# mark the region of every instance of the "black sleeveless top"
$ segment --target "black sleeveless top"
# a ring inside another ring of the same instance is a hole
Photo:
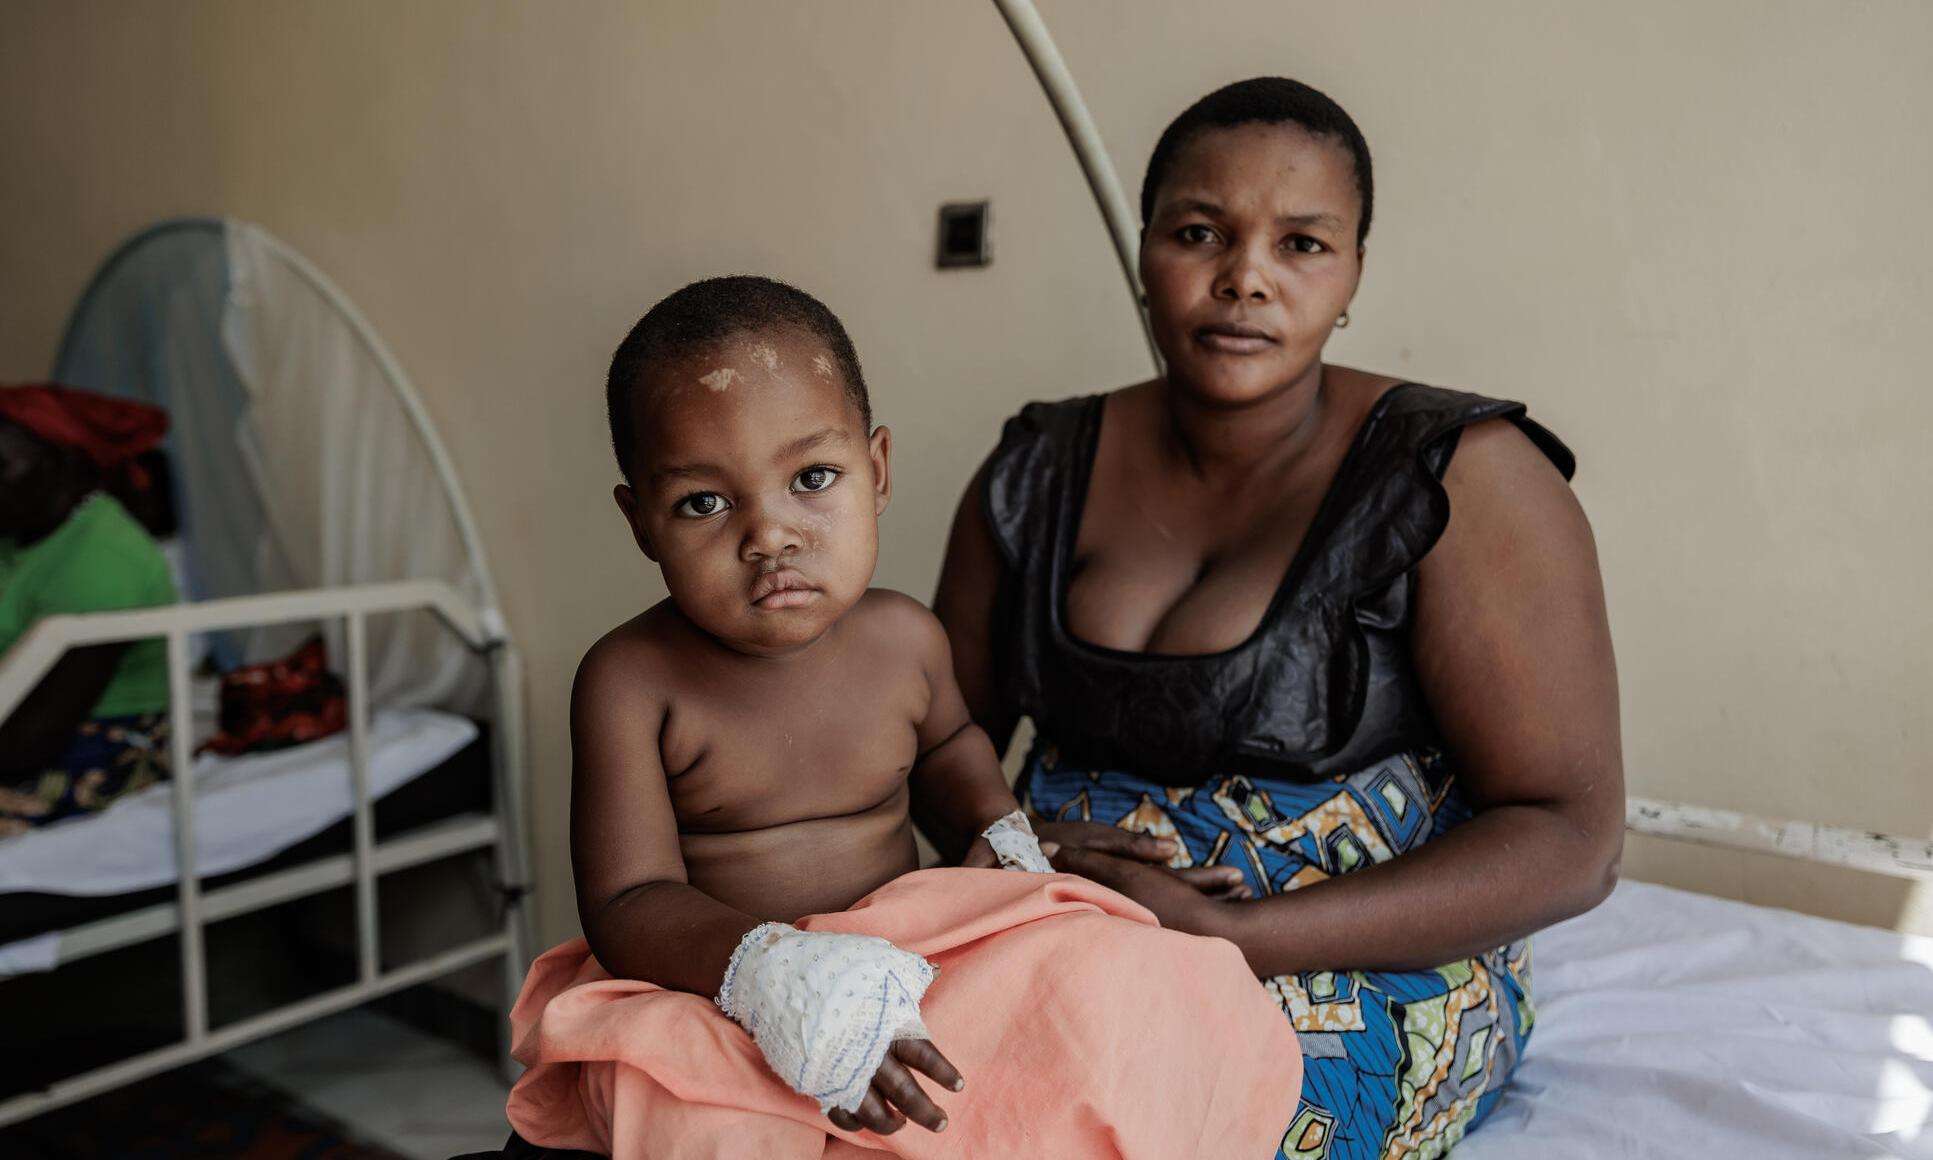
[[[1356,771],[1392,754],[1435,746],[1439,735],[1415,678],[1409,648],[1415,569],[1447,527],[1449,506],[1441,481],[1464,426],[1501,417],[1517,425],[1569,479],[1575,467],[1572,453],[1519,404],[1405,382],[1387,391],[1371,409],[1341,465],[1259,626],[1247,641],[1223,653],[1179,656],[1118,651],[1078,641],[1064,627],[1065,596],[1100,431],[1104,395],[1029,405],[1009,421],[983,475],[983,504],[1005,565],[993,626],[995,678],[1009,713],[1030,716],[1064,763],[1095,770],[1118,769],[1171,786],[1193,786],[1226,772],[1307,782]]]

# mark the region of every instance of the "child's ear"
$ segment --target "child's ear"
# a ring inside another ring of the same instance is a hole
[[[869,452],[875,475],[875,515],[883,514],[890,500],[891,488],[890,463],[891,437],[889,428],[882,425],[874,430],[869,441]]]
[[[656,564],[658,559],[640,516],[638,500],[634,491],[629,485],[621,483],[615,486],[613,494],[616,503],[632,531],[636,544],[646,557]]]

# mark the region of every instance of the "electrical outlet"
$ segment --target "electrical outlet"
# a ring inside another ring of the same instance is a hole
[[[940,207],[936,264],[939,268],[984,267],[992,262],[989,229],[990,201],[945,203]]]

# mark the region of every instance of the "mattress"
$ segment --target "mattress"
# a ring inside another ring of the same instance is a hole
[[[1933,941],[1639,883],[1623,883],[1600,908],[1537,935],[1533,942],[1533,983],[1538,1019],[1516,1080],[1487,1121],[1455,1150],[1457,1160],[1544,1160],[1549,1157],[1933,1157]]]
[[[34,968],[35,947],[27,936],[173,896],[175,870],[171,784],[159,784],[121,800],[100,814],[71,819],[0,841],[0,976]],[[207,888],[346,828],[352,809],[347,736],[340,735],[286,750],[228,758],[202,755],[194,766],[197,867]],[[454,770],[431,802],[416,802],[405,812],[413,825],[488,801],[487,767],[476,722],[432,709],[381,710],[372,717],[369,736],[371,792],[378,800],[379,831],[392,832],[398,827],[397,792],[436,770]]]

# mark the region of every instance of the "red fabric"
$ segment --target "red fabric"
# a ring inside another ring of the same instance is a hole
[[[236,669],[222,676],[220,692],[220,732],[203,745],[202,750],[228,755],[285,748],[329,736],[346,728],[346,701],[341,680],[327,669],[323,641],[315,637],[284,659]]]
[[[160,445],[171,423],[166,411],[151,405],[54,384],[0,386],[0,419],[17,424],[45,442],[81,451],[104,472],[132,469],[134,459]]]

